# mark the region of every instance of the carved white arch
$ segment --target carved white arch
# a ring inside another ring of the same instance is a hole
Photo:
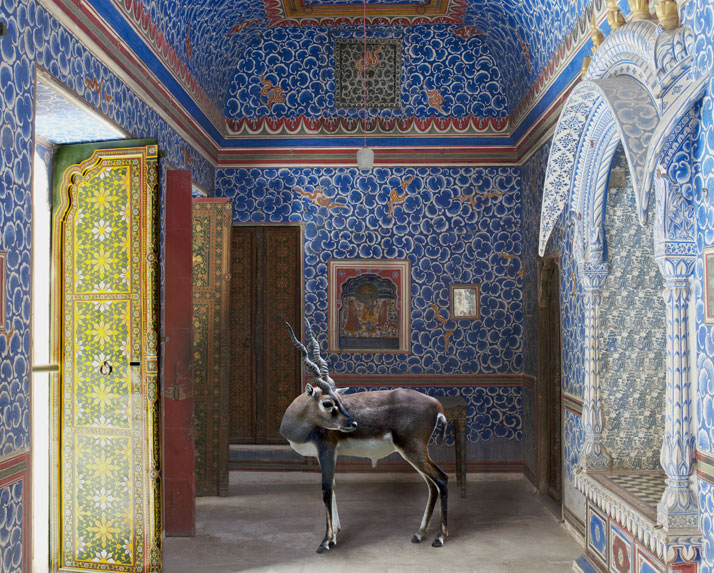
[[[585,471],[608,469],[610,460],[602,440],[603,418],[600,400],[598,349],[598,309],[601,289],[607,273],[607,249],[604,224],[609,172],[618,142],[623,146],[634,189],[637,217],[644,226],[654,184],[656,201],[655,258],[663,275],[667,323],[667,401],[661,463],[669,483],[658,507],[658,522],[668,529],[696,529],[697,501],[689,481],[693,466],[692,404],[688,362],[687,313],[690,296],[688,282],[696,255],[692,179],[675,182],[673,174],[679,170],[691,174],[691,147],[698,117],[691,110],[704,93],[706,79],[693,77],[693,34],[686,26],[667,32],[654,20],[633,21],[612,32],[595,53],[583,81],[569,95],[557,125],[546,170],[538,253],[544,255],[549,238],[567,206],[575,225],[573,251],[583,292],[585,346],[584,351],[584,402],[582,420],[585,437],[579,460]]]
[[[547,166],[541,215],[539,254],[543,256],[549,238],[566,204],[588,206],[581,197],[601,198],[606,190],[607,181],[602,176],[604,155],[595,158],[592,154],[603,153],[601,140],[597,149],[587,148],[594,139],[585,137],[591,123],[604,121],[596,112],[606,104],[613,122],[605,129],[601,124],[602,136],[611,140],[613,128],[623,146],[634,185],[638,217],[642,225],[646,223],[652,183],[658,159],[662,153],[667,136],[704,92],[705,78],[694,79],[691,74],[692,58],[690,53],[692,38],[691,29],[684,27],[665,33],[654,21],[644,20],[628,24],[614,31],[598,49],[583,81],[573,91],[566,102],[557,125]],[[581,237],[596,241],[599,232],[592,228],[597,213],[574,211],[579,221],[586,221]],[[575,254],[586,258],[589,253],[603,252],[601,245],[586,242]],[[582,177],[586,184],[576,185],[577,176]],[[578,262],[583,263],[589,259],[579,257]],[[593,206],[601,202],[592,201]]]

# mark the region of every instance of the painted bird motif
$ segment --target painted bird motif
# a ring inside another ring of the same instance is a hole
[[[432,303],[431,307],[435,314],[435,316],[441,323],[444,330],[445,347],[445,351],[448,351],[450,344],[450,339],[451,335],[455,332],[456,328],[450,329],[446,329],[446,323],[450,320],[447,318],[443,318],[439,313],[439,307],[434,303]]]
[[[397,203],[403,202],[406,198],[408,193],[407,188],[410,183],[414,180],[414,176],[412,176],[400,183],[404,193],[400,195],[397,189],[392,189],[390,192],[390,197],[388,205],[389,209],[388,213],[391,217],[394,208]]]

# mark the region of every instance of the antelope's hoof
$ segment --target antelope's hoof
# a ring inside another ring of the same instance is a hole
[[[416,534],[414,534],[411,540],[412,543],[420,543],[422,542],[422,538],[420,535]]]
[[[439,537],[437,537],[432,544],[432,547],[441,547],[444,545],[444,541],[443,538]]]
[[[325,553],[329,551],[330,547],[328,546],[320,545],[317,550],[316,552],[319,554]]]

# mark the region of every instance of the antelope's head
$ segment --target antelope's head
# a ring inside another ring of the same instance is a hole
[[[306,415],[315,426],[319,426],[329,430],[334,430],[348,433],[356,430],[358,424],[346,410],[339,395],[346,389],[337,389],[334,381],[329,375],[326,361],[321,357],[318,343],[313,334],[309,321],[306,319],[306,333],[308,340],[308,345],[312,350],[312,359],[307,348],[297,339],[291,326],[287,323],[293,343],[301,352],[303,361],[308,370],[314,375],[313,383],[306,384],[305,393],[308,400]]]

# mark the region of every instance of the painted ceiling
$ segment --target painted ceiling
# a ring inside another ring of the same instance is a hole
[[[88,0],[95,10],[110,23],[141,58],[147,47],[171,72],[213,125],[228,136],[313,135],[348,135],[359,130],[361,111],[336,108],[334,101],[335,73],[334,42],[336,38],[362,38],[364,4],[349,0]],[[576,30],[585,35],[585,0],[366,0],[367,38],[394,38],[402,40],[402,106],[396,110],[369,110],[371,133],[409,135],[504,134],[521,120],[533,96],[534,86],[544,83],[544,75],[553,74],[553,64]],[[119,19],[130,25],[131,34],[123,32]],[[137,47],[132,34],[142,39],[144,45]]]

